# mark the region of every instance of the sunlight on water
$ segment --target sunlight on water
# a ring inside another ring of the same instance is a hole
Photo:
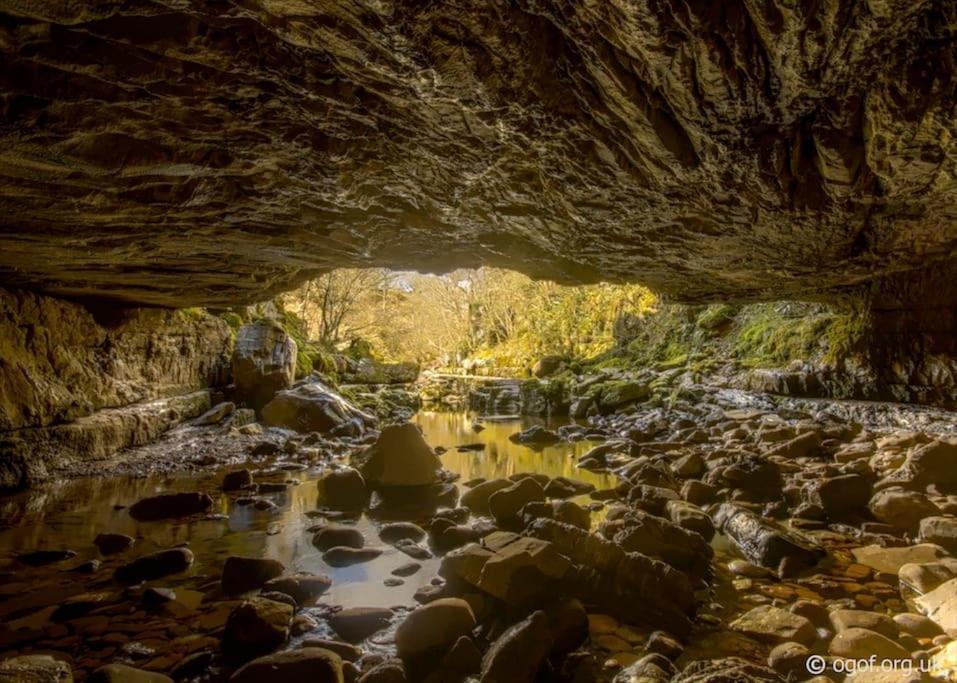
[[[312,534],[306,529],[320,521],[305,514],[317,508],[319,470],[287,472],[276,469],[261,469],[251,465],[257,481],[299,480],[284,492],[267,495],[280,509],[271,513],[240,505],[218,491],[222,472],[172,477],[90,479],[61,482],[0,501],[4,530],[0,532],[0,554],[7,556],[38,548],[69,548],[78,552],[77,561],[99,557],[91,542],[101,532],[126,533],[138,539],[133,551],[105,561],[104,572],[134,556],[188,542],[197,559],[189,573],[162,580],[160,585],[190,585],[217,575],[229,554],[268,557],[282,561],[290,570],[328,574],[335,582],[323,602],[353,606],[391,606],[411,603],[414,592],[434,577],[439,559],[420,561],[424,568],[397,587],[385,587],[382,582],[397,567],[413,559],[378,541],[377,522],[364,516],[355,523],[365,536],[367,546],[384,547],[384,554],[371,562],[343,568],[328,567],[311,543]],[[540,472],[553,477],[562,475],[590,482],[600,489],[614,486],[614,478],[575,468],[576,457],[595,444],[562,442],[539,451],[510,442],[508,436],[540,420],[527,419],[487,423],[480,433],[473,432],[473,416],[463,413],[424,413],[415,418],[430,445],[449,449],[441,458],[445,467],[461,475],[461,479],[506,477],[519,472]],[[205,490],[215,498],[213,512],[224,518],[184,522],[136,522],[124,509],[142,498],[166,491]],[[485,443],[484,451],[457,452],[456,445]]]

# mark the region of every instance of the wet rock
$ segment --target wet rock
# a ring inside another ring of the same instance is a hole
[[[422,565],[416,562],[412,562],[401,565],[392,570],[391,574],[401,577],[405,577],[410,576],[416,573],[420,570]]]
[[[100,533],[94,540],[94,544],[100,553],[105,556],[119,553],[129,549],[135,544],[135,539],[128,535],[116,533]]]
[[[391,621],[393,614],[391,610],[383,608],[359,607],[340,610],[329,618],[329,624],[338,635],[349,643],[359,643],[375,633],[387,627]]]
[[[509,436],[509,440],[515,443],[530,445],[543,446],[556,443],[562,439],[557,433],[539,425],[534,425]]]
[[[236,407],[235,403],[231,402],[221,402],[211,408],[198,417],[194,418],[192,422],[193,426],[207,426],[217,424],[221,422],[234,413]]]
[[[715,516],[716,523],[731,540],[746,559],[755,564],[775,569],[787,558],[801,566],[813,566],[824,554],[823,550],[808,539],[769,521],[743,508],[728,504],[722,504]]]
[[[237,333],[232,360],[232,375],[238,398],[257,411],[261,410],[278,392],[291,386],[294,380],[297,349],[296,343],[277,323],[266,319],[243,325]]]
[[[0,659],[0,683],[72,683],[74,679],[69,665],[60,659],[55,659],[48,655],[22,655]]]
[[[552,648],[552,636],[547,615],[543,612],[539,611],[506,630],[492,645],[483,658],[481,670],[481,679],[483,683],[533,683]]]
[[[426,531],[417,525],[410,522],[398,522],[383,525],[379,530],[379,536],[381,541],[390,544],[394,544],[402,540],[410,540],[417,543],[426,537]]]
[[[489,500],[492,495],[499,491],[510,487],[514,485],[513,481],[506,479],[495,479],[480,483],[463,494],[461,498],[461,503],[477,515],[490,515],[489,504]]]
[[[715,534],[715,528],[710,516],[698,507],[686,501],[674,500],[667,503],[665,512],[672,522],[682,528],[696,533],[702,537],[705,541],[710,543]]]
[[[932,484],[941,491],[949,493],[957,490],[957,443],[950,441],[933,441],[927,444],[919,446],[910,451],[904,463],[881,482],[882,486],[888,485],[899,486],[914,490],[923,490]]]
[[[153,521],[181,517],[208,512],[212,505],[212,499],[208,494],[200,492],[182,492],[166,494],[145,498],[132,505],[129,509],[130,516],[138,521]]]
[[[851,551],[855,562],[869,567],[879,572],[896,575],[904,565],[929,563],[943,558],[947,555],[939,546],[928,544],[920,544],[915,546],[897,547],[885,547],[877,545],[872,545],[855,548]]]
[[[688,502],[695,505],[704,506],[711,504],[717,499],[717,487],[697,480],[689,480],[682,486],[681,493],[681,497]]]
[[[363,656],[363,651],[359,646],[341,641],[322,638],[310,638],[302,642],[302,648],[320,648],[331,651],[340,657],[344,661],[356,662]]]
[[[627,497],[628,504],[656,516],[664,516],[668,503],[679,499],[679,495],[673,489],[645,484],[641,484],[631,488],[628,492]]]
[[[137,669],[123,664],[113,663],[96,669],[87,679],[88,683],[172,683],[173,679],[161,673]]]
[[[368,562],[377,558],[382,554],[383,550],[378,548],[356,548],[337,546],[325,551],[322,556],[323,562],[333,567],[343,567]]]
[[[822,441],[821,435],[817,431],[812,431],[800,435],[792,439],[783,442],[768,450],[768,454],[784,458],[793,459],[814,457],[818,455]]]
[[[118,582],[129,585],[160,578],[185,571],[191,566],[194,560],[193,553],[187,548],[174,548],[142,556],[129,563],[118,568],[114,575]]]
[[[320,647],[304,647],[297,650],[288,651],[265,656],[251,661],[236,671],[230,678],[231,683],[318,683],[343,683],[342,661],[338,654]]]
[[[900,489],[884,489],[876,493],[870,500],[869,507],[875,518],[882,522],[904,530],[912,531],[917,529],[922,519],[926,517],[937,516],[941,513],[939,508],[922,493]]]
[[[447,522],[446,524],[434,524],[430,529],[431,542],[438,552],[445,552],[479,540],[482,534],[472,527],[465,525],[455,525]],[[419,559],[427,559],[431,554],[420,557],[409,551],[413,547],[408,545],[397,545],[396,547],[412,557]]]
[[[423,657],[445,652],[458,638],[469,634],[476,625],[476,620],[471,608],[467,602],[458,598],[446,598],[436,600],[413,610],[398,627],[395,637],[397,655],[407,662]]]
[[[676,635],[683,636],[691,630],[690,616],[694,614],[696,606],[692,588],[686,576],[665,564],[636,553],[627,553],[613,542],[570,526],[546,519],[538,519],[525,530],[530,536],[547,542],[551,547],[548,552],[558,554],[562,561],[572,563],[560,576],[563,594],[576,597],[620,618],[663,628]],[[638,599],[644,607],[639,611],[627,608]]]
[[[768,655],[768,666],[784,677],[794,677],[800,679],[807,673],[807,659],[811,651],[803,644],[795,642],[786,642],[775,646]]]
[[[230,613],[225,625],[222,646],[224,653],[242,660],[248,660],[276,649],[288,640],[289,626],[295,610],[289,605],[263,598],[257,597],[243,602]]]
[[[706,574],[714,553],[712,547],[698,534],[682,528],[668,520],[648,514],[640,510],[633,510],[618,522],[607,526],[621,529],[614,533],[613,541],[627,552],[636,552],[660,559],[675,567],[693,572],[702,577]]]
[[[373,667],[359,678],[358,683],[407,683],[408,679],[401,661],[395,660],[380,663]]]
[[[368,490],[364,479],[358,470],[351,468],[343,468],[326,472],[318,483],[320,504],[335,510],[360,510],[368,504],[370,494]]]
[[[951,579],[940,585],[930,592],[923,595],[916,599],[915,603],[920,611],[940,626],[947,633],[957,633],[957,578]]]
[[[268,581],[282,574],[286,569],[281,562],[272,559],[237,556],[231,556],[226,559],[223,568],[221,582],[223,592],[227,595],[236,595],[262,587]]]
[[[559,476],[550,480],[544,487],[545,494],[547,498],[558,498],[562,499],[590,493],[595,490],[595,485],[578,480],[569,478],[563,476]]]
[[[872,487],[870,481],[862,475],[856,474],[847,474],[818,480],[808,485],[805,494],[807,502],[819,506],[829,519],[843,519],[850,515],[858,514],[865,511],[871,498]]]
[[[721,683],[725,682],[744,683],[781,683],[781,677],[773,670],[737,657],[729,657],[721,659],[700,660],[691,663],[671,679],[671,683]]]
[[[801,616],[779,608],[768,605],[762,605],[752,609],[731,623],[730,628],[761,641],[776,644],[793,641],[809,646],[816,639],[816,630],[813,624],[807,619]]]
[[[17,561],[28,566],[37,567],[60,562],[73,558],[78,554],[72,550],[37,550],[16,555]]]
[[[587,612],[579,600],[572,598],[564,598],[549,606],[545,610],[549,620],[549,626],[552,636],[552,648],[550,656],[554,658],[566,655],[581,646],[589,636],[589,624]]]
[[[697,453],[690,453],[681,457],[672,463],[671,468],[675,475],[682,478],[693,478],[700,477],[705,471],[705,463],[702,457]]]
[[[912,591],[919,595],[930,592],[936,587],[957,576],[957,559],[945,557],[937,561],[931,561],[919,563],[909,563],[899,566],[898,576],[902,589]],[[926,544],[921,547],[932,549],[940,547]]]
[[[876,632],[861,628],[848,628],[838,633],[831,642],[828,648],[828,653],[834,656],[855,659],[866,659],[875,654],[880,660],[884,658],[902,660],[909,659],[910,653],[894,641]]]
[[[511,605],[524,605],[533,603],[553,593],[569,568],[569,563],[552,545],[539,539],[523,537],[507,532],[496,532],[484,538],[481,544],[472,544],[446,554],[438,573],[445,578],[455,577]]]
[[[544,490],[541,484],[531,478],[525,478],[508,487],[495,492],[489,497],[489,510],[492,516],[499,525],[506,525],[514,523],[519,517],[519,512],[529,502],[545,500]]]
[[[458,638],[442,659],[438,668],[438,672],[447,672],[453,676],[461,678],[467,675],[479,672],[482,660],[482,654],[475,643],[470,637],[464,635]]]
[[[366,428],[375,426],[377,421],[375,417],[366,413],[354,406],[336,392],[317,380],[299,383],[295,387],[278,392],[273,399],[262,408],[262,421],[266,426],[280,427],[304,433],[311,432],[326,433],[348,424],[357,426],[349,436],[360,436]]]
[[[902,613],[894,616],[893,620],[900,632],[908,634],[916,638],[934,638],[944,633],[938,624],[931,619],[925,616],[911,613]]]
[[[412,558],[422,560],[431,558],[433,555],[429,549],[415,543],[408,539],[404,539],[397,542],[394,546],[396,549]],[[454,541],[450,542],[445,532],[454,532],[461,528],[454,526],[443,531],[443,535],[436,540],[440,541],[439,547],[444,548],[456,547]]]
[[[548,518],[583,529],[589,529],[591,524],[591,516],[588,510],[573,502],[565,500],[552,500],[554,501],[540,502],[536,501],[528,503],[521,508],[523,523],[526,525],[539,518]]]
[[[442,463],[425,441],[420,430],[414,423],[385,426],[375,443],[359,453],[352,456],[352,464],[362,475],[369,486],[380,487],[425,486],[438,483]]]
[[[357,549],[363,548],[365,544],[365,540],[362,534],[357,528],[353,527],[335,524],[330,524],[319,529],[314,535],[312,541],[313,545],[319,550],[326,551],[337,546]]]
[[[656,653],[664,656],[673,661],[677,659],[682,653],[684,649],[680,642],[669,635],[661,631],[655,631],[649,637],[645,645],[645,651],[649,653]]]
[[[251,472],[247,469],[241,469],[229,472],[224,476],[221,487],[224,492],[231,492],[246,489],[251,487],[253,483],[253,477]]]
[[[214,653],[209,650],[205,650],[188,655],[178,662],[170,671],[170,675],[174,681],[180,681],[189,680],[202,677],[208,672],[214,660]]]
[[[923,543],[932,543],[940,546],[953,555],[957,555],[957,518],[936,516],[923,518],[920,522],[917,540]]]
[[[265,582],[262,587],[263,591],[282,593],[291,596],[298,606],[308,606],[314,604],[319,597],[329,590],[333,581],[327,576],[300,573],[291,575],[273,578]]]
[[[613,683],[668,683],[675,674],[675,668],[668,659],[660,655],[652,653],[642,658],[618,672],[614,679]]]
[[[830,612],[830,620],[834,628],[835,632],[839,633],[850,628],[862,628],[877,632],[891,639],[896,639],[899,635],[896,623],[887,615],[862,610],[838,609]]]

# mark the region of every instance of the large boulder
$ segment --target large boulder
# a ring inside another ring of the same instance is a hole
[[[336,510],[359,510],[366,506],[369,500],[369,492],[364,479],[360,473],[354,468],[342,468],[328,471],[318,480],[319,498],[319,503],[324,506]]]
[[[273,683],[281,681],[283,683],[343,683],[342,660],[338,655],[324,648],[312,647],[304,647],[297,650],[288,651],[265,656],[254,660],[237,670],[229,679],[231,683]]]
[[[570,562],[551,544],[539,539],[520,536],[511,532],[499,531],[488,535],[479,543],[473,543],[448,553],[443,559],[439,572],[444,577],[463,581],[510,605],[519,606],[534,604],[553,594],[570,568]]]
[[[414,486],[427,486],[438,482],[441,469],[441,462],[431,447],[425,441],[421,432],[417,426],[411,423],[385,426],[375,443],[359,453],[352,456],[352,464],[361,474],[368,485],[374,487]]]
[[[237,398],[259,412],[276,393],[291,386],[295,378],[297,343],[276,323],[265,319],[243,325],[237,333],[232,360],[232,369]]]
[[[673,634],[682,637],[690,632],[692,626],[691,617],[696,609],[696,602],[690,581],[685,575],[666,564],[637,553],[627,553],[615,543],[582,529],[548,519],[537,519],[525,530],[530,536],[549,543],[549,551],[571,565],[563,573],[561,582],[562,592],[566,595],[575,597],[623,620],[664,628]],[[642,606],[640,611],[632,607],[639,602]]]
[[[399,626],[395,634],[396,650],[399,657],[407,661],[431,654],[442,653],[455,643],[459,637],[468,635],[476,625],[475,617],[469,603],[459,598],[443,598],[431,602],[412,611]]]
[[[553,638],[548,617],[544,612],[538,611],[507,630],[492,644],[482,661],[481,678],[482,683],[532,683],[537,680],[538,673],[551,649]]]
[[[940,515],[940,509],[924,493],[897,488],[889,488],[877,492],[871,499],[869,503],[869,508],[876,519],[884,523],[906,531],[913,531],[917,529],[924,518]]]
[[[260,597],[255,597],[242,603],[231,612],[225,625],[222,647],[225,654],[246,660],[273,651],[285,642],[289,634],[289,626],[293,616],[294,609],[290,605]]]
[[[361,434],[365,428],[375,426],[376,418],[356,407],[318,380],[310,380],[287,390],[279,391],[272,400],[262,408],[262,422],[268,426],[282,427],[301,432],[328,432],[350,421],[356,426],[355,432]]]
[[[173,548],[142,556],[116,569],[114,576],[119,583],[131,585],[146,581],[158,579],[168,575],[183,572],[191,566],[194,560],[193,552],[186,548]]]
[[[224,593],[228,595],[236,595],[259,588],[268,581],[281,575],[285,569],[282,563],[274,559],[253,557],[231,556],[225,560],[221,580],[221,586]]]

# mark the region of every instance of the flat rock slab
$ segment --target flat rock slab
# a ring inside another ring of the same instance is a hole
[[[856,563],[867,566],[879,572],[896,575],[903,565],[913,563],[921,564],[938,560],[948,555],[941,547],[931,544],[920,544],[915,546],[891,548],[874,545],[866,546],[852,550],[852,554]]]

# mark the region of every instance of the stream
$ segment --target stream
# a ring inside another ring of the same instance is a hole
[[[308,515],[317,508],[319,468],[295,469],[295,464],[271,465],[261,469],[251,464],[256,481],[293,481],[284,491],[266,494],[279,508],[261,512],[251,505],[240,505],[225,495],[216,495],[224,471],[169,476],[90,478],[58,482],[3,500],[0,536],[0,558],[37,549],[66,548],[76,550],[75,564],[100,557],[91,542],[100,533],[123,533],[138,539],[135,546],[123,559],[186,543],[197,558],[189,571],[163,580],[167,586],[196,586],[218,573],[228,555],[276,558],[291,570],[329,575],[334,584],[321,601],[330,605],[380,607],[414,604],[413,594],[433,577],[441,558],[421,561],[423,568],[399,585],[384,585],[392,570],[411,559],[386,543],[384,553],[373,561],[347,567],[333,568],[322,562],[320,551],[313,547],[308,529],[318,521]],[[569,421],[526,418],[486,423],[480,434],[473,431],[474,415],[462,412],[422,412],[415,418],[430,445],[447,449],[441,458],[445,468],[459,475],[459,483],[478,477],[497,478],[520,472],[540,472],[552,477],[562,475],[594,484],[598,489],[614,486],[614,476],[577,469],[576,457],[596,444],[592,441],[562,442],[539,450],[510,442],[508,436],[534,423],[554,427]],[[210,491],[215,499],[212,514],[201,520],[142,522],[132,519],[124,509],[143,498],[166,491]],[[364,515],[355,524],[372,545],[377,545],[376,522]],[[457,451],[457,445],[484,443],[484,450]],[[10,577],[0,578],[0,593],[11,593]],[[10,617],[9,606],[0,601],[0,620]]]

